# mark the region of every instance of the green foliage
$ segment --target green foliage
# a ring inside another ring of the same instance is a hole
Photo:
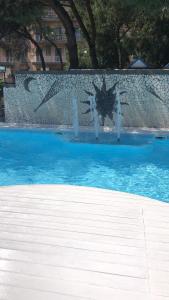
[[[0,0],[0,37],[15,32],[15,30],[19,29],[23,26],[31,26],[36,22],[39,20],[44,13],[44,10],[42,4],[39,0]]]
[[[169,0],[124,0],[129,4],[135,6],[139,9],[142,9],[149,14],[151,12],[154,16],[154,13],[156,13],[162,9],[167,8],[169,5]]]
[[[97,0],[97,5],[95,5],[96,13],[96,21],[98,30],[97,31],[97,49],[99,58],[100,66],[108,68],[121,68],[125,67],[128,62],[128,57],[129,55],[128,50],[125,45],[126,45],[126,40],[127,34],[131,29],[134,25],[136,21],[136,15],[138,18],[138,12],[135,7],[124,0],[106,0],[100,1],[102,0]],[[104,10],[107,13],[103,13]],[[102,24],[102,26],[99,25]]]
[[[4,37],[1,41],[0,39],[0,48],[1,48],[8,52],[9,50],[11,54],[12,53],[13,58],[16,60],[24,59],[26,57],[27,53],[30,48],[30,42],[24,38],[18,37],[18,34],[14,33],[13,33],[8,36]]]
[[[91,61],[89,55],[89,50],[87,46],[88,45],[86,45],[83,43],[79,43],[78,46],[78,50],[79,60],[80,68],[84,69],[91,68],[92,68],[91,63]]]
[[[37,0],[0,0],[0,18],[1,18],[5,21],[11,23],[15,23],[19,25],[21,24],[28,25],[32,24],[36,18],[40,17],[42,13],[42,4]]]
[[[141,57],[153,67],[160,67],[169,61],[169,0],[148,0],[150,1],[142,0],[92,0],[92,6],[96,24],[97,34],[97,54],[99,62],[99,66],[102,68],[124,68],[128,66],[130,57],[132,56]],[[90,26],[82,3],[81,9],[81,13],[87,25]],[[90,61],[86,58],[86,64]]]
[[[129,63],[129,59],[131,55],[140,56],[146,60],[152,67],[159,67],[169,62],[169,0],[79,0],[0,0],[0,39],[6,34],[12,33],[25,27],[31,32],[32,29],[36,29],[39,25],[44,12],[44,8],[43,4],[53,5],[59,2],[67,11],[70,16],[74,21],[75,17],[70,9],[72,1],[75,4],[89,36],[91,44],[87,40],[83,35],[87,42],[78,43],[78,54],[81,68],[91,68],[91,46],[96,46],[97,59],[99,63],[99,68],[125,68]],[[48,28],[43,28],[44,35],[54,41],[53,32]],[[87,2],[91,4],[92,12],[94,23],[91,22],[92,19],[86,5]],[[92,24],[96,25],[96,35],[94,26]]]
[[[135,56],[139,56],[143,58],[147,61],[149,65],[153,67],[158,68],[164,65],[169,62],[169,54],[168,50],[169,46],[169,20],[168,16],[162,15],[164,16],[158,16],[149,18],[144,16],[142,18],[133,31],[131,30],[129,38],[125,40],[125,44],[127,49],[129,53],[133,54]]]

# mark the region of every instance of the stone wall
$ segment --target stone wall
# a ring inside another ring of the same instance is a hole
[[[80,125],[90,125],[90,113],[83,114],[89,109],[89,104],[83,102],[88,100],[89,95],[95,95],[97,104],[104,110],[104,105],[110,103],[110,117],[117,91],[121,92],[121,102],[128,104],[122,105],[123,119],[123,126],[128,127],[149,127],[160,128],[169,127],[169,70],[115,70],[111,71],[103,70],[73,70],[66,72],[45,72],[36,73],[32,72],[24,73],[16,73],[16,86],[10,88],[4,89],[5,105],[5,116],[6,122],[18,123],[72,125],[72,97],[75,96],[78,100],[78,106]],[[111,126],[112,122],[107,115],[105,124]]]

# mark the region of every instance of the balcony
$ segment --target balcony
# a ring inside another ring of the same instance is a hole
[[[16,57],[12,55],[4,56],[6,55],[1,55],[0,58],[0,65],[4,65],[8,66],[13,65],[18,63],[23,64],[27,63],[28,59],[27,61],[27,56],[25,55],[19,57],[21,58],[16,58]]]
[[[44,56],[45,62],[45,63],[50,64],[60,64],[60,60],[59,56],[53,56],[55,57],[47,56],[45,58]],[[36,63],[40,64],[41,62],[39,55],[38,57],[37,55],[36,59],[37,60],[32,63]]]
[[[7,62],[7,61],[6,57],[2,56],[0,56],[0,64],[8,63]]]
[[[3,65],[7,65],[5,66],[14,64],[14,62],[15,62],[13,57],[8,58],[10,57],[7,58],[3,56],[0,56],[0,64]]]
[[[49,9],[47,9],[43,17],[41,18],[44,20],[48,21],[59,20],[59,19],[57,15],[54,11],[55,10]]]
[[[57,15],[46,15],[42,17],[42,20],[47,21],[58,21],[59,20]]]
[[[59,41],[66,41],[67,37],[66,39],[66,34],[62,34],[64,33],[60,34],[54,36],[54,40]]]
[[[52,36],[52,40],[55,42],[66,42],[67,38],[66,39],[66,34],[62,33],[63,34],[56,34]],[[39,43],[46,43],[44,42],[48,43],[47,41],[38,34],[36,34],[36,41]]]

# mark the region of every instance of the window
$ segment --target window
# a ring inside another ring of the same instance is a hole
[[[56,35],[61,35],[62,33],[62,28],[61,27],[58,27],[54,28],[54,31]]]
[[[60,63],[60,55],[59,57],[58,50],[60,54],[62,57],[62,49],[60,48],[57,49],[59,50],[55,49],[55,61],[59,63]]]
[[[45,51],[46,56],[51,56],[51,46],[46,46]]]
[[[20,53],[20,61],[23,63],[27,61],[27,59],[28,51],[26,49]]]
[[[49,16],[53,15],[53,10],[50,8],[46,10],[46,14]]]
[[[57,27],[52,29],[54,38],[57,40],[64,40],[65,38],[65,34],[62,27]]]
[[[49,8],[46,10],[46,16],[52,17],[56,17],[57,16],[53,9]]]
[[[36,32],[35,37],[36,41],[39,42],[40,42],[42,38],[40,33],[38,32]]]

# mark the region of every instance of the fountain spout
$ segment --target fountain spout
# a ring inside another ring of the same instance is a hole
[[[78,108],[77,99],[74,95],[72,98],[72,119],[74,134],[75,138],[78,138],[79,134],[79,123]]]
[[[94,96],[90,96],[89,99],[90,103],[91,119],[94,123],[95,136],[97,140],[99,137],[99,120],[98,113],[96,107],[96,100]]]

